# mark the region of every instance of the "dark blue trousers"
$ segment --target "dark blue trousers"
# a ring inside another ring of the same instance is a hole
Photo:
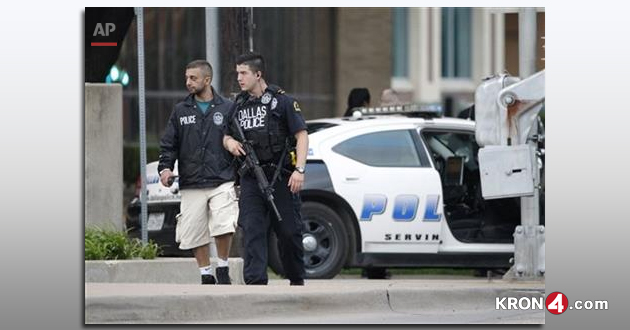
[[[241,178],[241,192],[239,202],[239,225],[242,229],[245,254],[244,259],[244,279],[246,284],[257,284],[266,285],[268,281],[267,273],[268,257],[268,235],[271,229],[275,231],[278,241],[278,246],[286,276],[291,282],[304,280],[305,272],[304,268],[302,239],[303,227],[300,213],[301,201],[299,195],[291,193],[288,186],[288,175],[282,175],[274,185],[274,200],[283,220],[279,222],[272,208],[259,188],[256,179],[250,175],[246,175]]]

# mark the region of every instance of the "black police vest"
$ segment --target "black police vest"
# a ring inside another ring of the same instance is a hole
[[[254,149],[258,158],[261,163],[269,163],[276,162],[282,152],[287,146],[287,140],[288,134],[286,124],[282,120],[281,111],[281,102],[277,99],[278,95],[272,91],[267,90],[260,99],[242,101],[237,109],[237,117],[247,140],[251,141]]]

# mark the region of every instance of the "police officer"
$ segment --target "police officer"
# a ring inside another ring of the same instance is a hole
[[[247,140],[251,141],[255,152],[270,183],[274,188],[274,196],[282,221],[278,220],[260,189],[254,175],[250,172],[240,178],[241,192],[239,203],[240,216],[239,223],[243,230],[243,239],[245,247],[244,266],[244,277],[246,284],[259,284],[266,285],[268,281],[267,272],[268,257],[267,253],[269,228],[273,228],[277,236],[280,254],[286,275],[292,285],[304,285],[304,270],[300,208],[301,203],[299,193],[304,181],[304,174],[308,145],[308,137],[305,124],[298,102],[286,94],[277,86],[267,84],[263,76],[265,72],[264,58],[260,54],[248,53],[238,57],[236,63],[238,82],[242,92],[237,97],[231,116],[236,116]],[[233,127],[224,137],[223,142],[226,149],[236,156],[246,155],[241,142],[236,140]],[[290,160],[286,148],[295,148],[295,165]]]
[[[164,134],[160,142],[160,153],[158,169],[163,186],[170,186],[173,175],[172,171],[175,161],[178,160],[179,184],[181,195],[181,213],[177,216],[176,237],[180,249],[192,249],[200,270],[202,284],[231,284],[229,276],[228,259],[232,236],[235,231],[238,213],[234,184],[233,157],[222,147],[222,140],[227,124],[228,115],[233,103],[219,95],[211,86],[212,76],[212,67],[206,60],[195,60],[186,66],[186,85],[190,93],[184,101],[177,104],[170,117]],[[212,235],[215,239],[217,248],[218,260],[215,279],[209,257],[209,243]]]

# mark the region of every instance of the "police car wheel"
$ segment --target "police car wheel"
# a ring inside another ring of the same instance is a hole
[[[339,215],[327,206],[316,202],[304,202],[301,211],[304,227],[303,236],[304,258],[306,278],[315,279],[327,279],[335,277],[344,265],[347,252],[348,233],[345,225]],[[269,265],[273,271],[282,276],[284,273],[277,245],[277,239],[272,231],[269,243]]]

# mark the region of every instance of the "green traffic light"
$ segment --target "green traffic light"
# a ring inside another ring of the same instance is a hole
[[[130,78],[127,72],[123,71],[122,75],[121,82],[123,86],[127,86],[129,84]]]
[[[120,77],[120,72],[118,68],[114,64],[110,70],[110,74],[112,81],[118,81],[118,80]]]

